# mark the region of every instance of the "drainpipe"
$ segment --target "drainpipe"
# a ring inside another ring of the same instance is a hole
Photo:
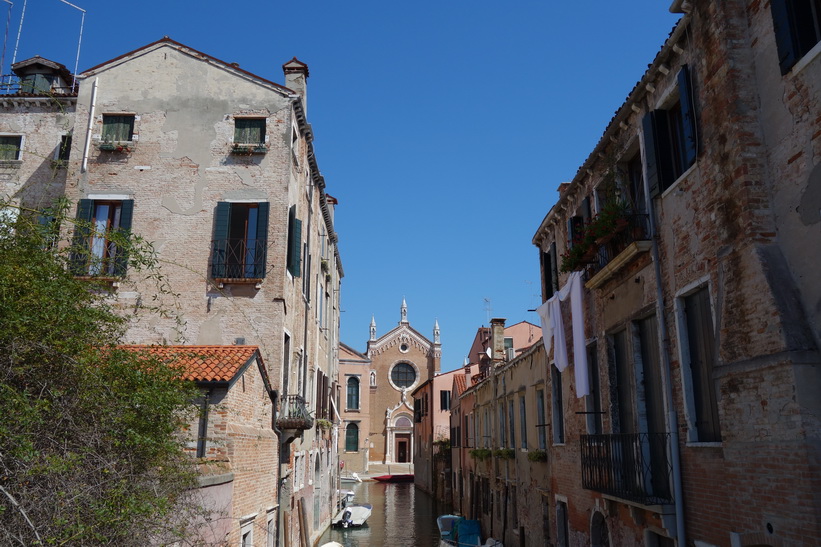
[[[681,465],[678,422],[673,398],[672,381],[672,374],[670,360],[670,342],[664,310],[662,280],[659,253],[659,249],[655,218],[655,211],[649,188],[647,164],[643,156],[643,188],[648,211],[649,226],[651,245],[651,253],[656,284],[656,314],[658,318],[659,329],[658,334],[661,350],[661,357],[663,364],[661,368],[662,380],[664,386],[667,411],[667,426],[671,435],[670,447],[674,497],[675,501],[676,533],[678,547],[686,547],[686,542]],[[641,150],[645,150],[645,145],[643,132],[639,132]]]
[[[86,137],[84,145],[82,161],[82,172],[86,172],[87,170],[89,151],[91,143],[96,104],[98,85],[98,78],[95,78],[92,86],[91,101],[88,120]]]

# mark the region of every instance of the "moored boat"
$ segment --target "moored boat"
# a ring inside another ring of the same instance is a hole
[[[377,476],[373,477],[374,480],[382,482],[414,482],[414,474],[389,474],[385,475]]]
[[[492,538],[488,538],[486,542],[482,544],[480,525],[479,521],[466,519],[457,515],[441,515],[437,519],[440,535],[440,547],[502,547],[502,543]]]
[[[352,504],[342,509],[332,520],[331,525],[345,528],[362,526],[370,516],[372,511],[372,505],[368,504]]]

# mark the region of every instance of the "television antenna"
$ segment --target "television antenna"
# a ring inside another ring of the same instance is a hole
[[[79,64],[79,58],[84,26],[85,10],[65,0],[58,0],[61,2],[81,12],[81,20],[75,65],[72,77],[72,91],[76,81],[76,75]],[[27,5],[27,0],[24,0],[13,56],[11,64],[15,63],[19,47],[19,43]],[[11,5],[13,4],[8,0],[3,0]],[[5,42],[4,44],[3,52],[5,53]],[[10,17],[10,10],[9,12],[9,19]]]
[[[483,298],[484,305],[484,309],[486,313],[487,321],[488,326],[490,323],[490,317],[492,312],[491,299],[487,297]]]

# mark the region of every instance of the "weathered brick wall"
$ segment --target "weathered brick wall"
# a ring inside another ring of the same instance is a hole
[[[6,98],[0,108],[0,133],[6,135],[23,135],[21,155],[18,161],[0,161],[0,196],[24,208],[38,210],[53,204],[54,200],[64,194],[68,170],[66,166],[55,164],[55,154],[60,144],[62,136],[71,132],[74,122],[74,99],[64,99],[44,97],[38,99],[28,98]]]

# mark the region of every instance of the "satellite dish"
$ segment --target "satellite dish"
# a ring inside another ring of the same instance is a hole
[[[492,356],[492,353],[490,348],[487,348],[485,353],[486,353],[487,356],[490,357]]]

